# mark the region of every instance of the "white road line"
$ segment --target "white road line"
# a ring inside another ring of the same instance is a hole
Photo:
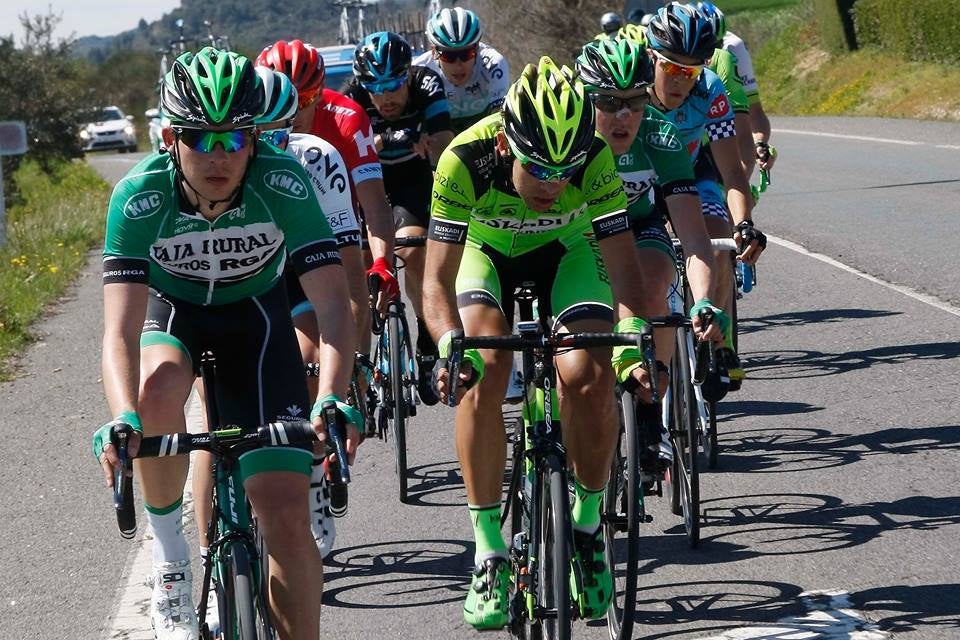
[[[768,241],[820,261],[837,268],[855,275],[870,282],[883,286],[896,292],[928,305],[956,316],[960,317],[960,308],[930,295],[922,293],[908,287],[891,283],[859,270],[820,253],[816,253],[797,243],[771,235],[767,235]]]
[[[126,582],[119,595],[115,618],[106,637],[109,640],[153,640],[154,636],[149,617],[151,589],[145,582],[152,570],[152,533],[146,523],[141,522],[143,532],[138,541],[139,547],[136,552],[128,573]],[[194,392],[186,407],[187,431],[196,432],[201,422],[200,403]],[[189,521],[192,517],[192,477],[188,477],[184,492],[184,522]],[[139,518],[142,522],[145,518],[139,513]]]
[[[839,134],[822,132],[787,129],[773,129],[773,132],[779,133],[823,137],[846,139],[864,141],[904,145],[907,146],[922,146],[928,144],[923,142],[863,136],[844,134]]]
[[[868,620],[859,612],[852,609],[849,594],[841,590],[807,591],[799,596],[807,609],[807,613],[801,616],[785,618],[773,624],[731,630],[702,640],[889,640],[893,636],[888,632],[882,631],[876,624]]]
[[[935,145],[937,148],[946,149],[956,150],[960,150],[960,145]]]

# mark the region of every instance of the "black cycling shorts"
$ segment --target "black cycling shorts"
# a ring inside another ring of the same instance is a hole
[[[421,171],[418,164],[414,170],[405,167],[405,163],[398,165],[384,165],[383,170],[384,184],[388,199],[392,208],[396,229],[412,226],[417,226],[427,228],[430,216],[430,207],[432,195],[433,179],[431,170]]]

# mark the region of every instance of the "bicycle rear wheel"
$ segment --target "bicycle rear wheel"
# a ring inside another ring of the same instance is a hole
[[[388,320],[389,360],[390,373],[389,377],[392,406],[392,430],[395,450],[396,470],[399,486],[399,496],[401,502],[406,503],[408,499],[408,477],[405,426],[405,421],[408,414],[407,397],[405,391],[404,377],[406,370],[404,363],[404,348],[406,336],[402,334],[399,314],[403,312],[401,307],[391,303]]]
[[[540,563],[541,573],[540,586],[541,592],[539,600],[544,608],[555,611],[555,617],[548,617],[543,622],[544,639],[553,640],[569,640],[571,636],[572,615],[569,582],[571,567],[572,535],[569,496],[564,465],[552,458],[548,458],[543,474],[544,490],[541,495],[545,502],[543,511],[544,519],[542,549],[544,556]]]
[[[608,630],[612,640],[625,640],[631,638],[636,600],[636,591],[639,567],[639,527],[641,514],[642,492],[639,464],[638,433],[633,396],[625,392],[619,397],[621,428],[617,448],[614,455],[604,498],[603,519],[606,560],[614,576],[614,596],[607,614]],[[623,559],[624,567],[622,574],[617,571],[618,559]]]
[[[677,333],[677,346],[671,371],[672,399],[672,411],[671,438],[674,450],[674,462],[671,469],[671,506],[674,513],[683,517],[689,545],[695,548],[699,542],[700,512],[698,455],[699,433],[699,419],[690,370],[688,332],[680,329]]]

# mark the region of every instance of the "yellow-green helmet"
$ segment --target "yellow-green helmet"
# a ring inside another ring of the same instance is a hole
[[[617,38],[630,40],[634,42],[642,48],[647,47],[647,42],[644,28],[635,24],[629,23],[620,28],[616,34]]]
[[[584,162],[595,137],[594,108],[586,95],[584,86],[569,67],[560,67],[549,57],[543,56],[536,65],[528,64],[516,82],[510,87],[502,107],[504,131],[510,147],[516,156],[551,168],[562,168]]]
[[[206,47],[195,53],[185,52],[176,59],[163,81],[160,100],[161,109],[173,124],[199,128],[214,128],[226,125],[239,127],[252,125],[261,114],[264,106],[264,93],[259,79],[250,60],[235,52]]]

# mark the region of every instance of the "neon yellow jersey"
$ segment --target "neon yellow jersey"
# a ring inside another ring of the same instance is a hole
[[[457,136],[440,157],[434,179],[429,237],[437,241],[462,244],[468,241],[486,245],[509,257],[521,255],[554,241],[567,245],[583,241],[584,235],[593,232],[599,240],[629,230],[626,195],[612,152],[601,136],[597,135],[582,167],[570,180],[555,204],[544,212],[536,212],[527,207],[512,185],[512,159],[502,159],[495,146],[497,132],[501,130],[501,116],[493,113]]]
[[[731,52],[724,49],[716,49],[708,67],[719,76],[729,97],[734,113],[748,113],[750,105],[741,79],[738,73],[737,59]]]

